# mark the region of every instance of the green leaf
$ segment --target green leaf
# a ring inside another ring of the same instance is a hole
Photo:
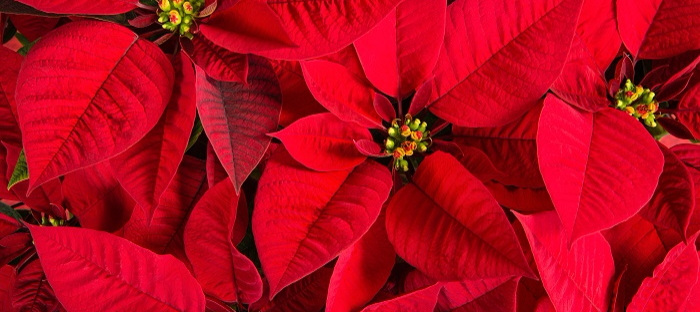
[[[15,185],[18,183],[29,179],[29,176],[25,154],[23,148],[19,156],[11,177],[9,181],[7,189],[11,189]]]
[[[202,124],[200,119],[198,115],[195,120],[194,126],[190,137],[188,143],[186,150],[187,151],[194,145],[199,138],[203,130]]]
[[[22,218],[20,214],[15,210],[11,207],[4,203],[0,202],[0,213],[4,214],[17,220],[19,224],[21,224]]]
[[[26,56],[29,51],[40,39],[40,38],[32,42],[29,42],[25,44],[23,42],[23,47],[21,48],[17,51],[20,55],[25,56]],[[20,35],[18,32],[17,35]],[[26,41],[26,38],[25,39]]]

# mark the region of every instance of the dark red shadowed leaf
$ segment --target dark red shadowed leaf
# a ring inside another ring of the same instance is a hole
[[[301,60],[319,56],[337,51],[346,46],[380,22],[400,1],[396,0],[334,0],[322,2],[303,2],[290,0],[274,1],[241,0],[227,9],[217,11],[206,24],[200,26],[203,35],[218,45],[237,53],[253,53],[274,59]]]
[[[617,28],[617,24],[615,6],[615,0],[585,0],[580,15],[576,32],[583,41],[594,60],[597,67],[600,72],[604,72],[619,52],[621,44],[621,40]]]
[[[306,167],[319,171],[329,171],[351,169],[364,161],[367,158],[356,149],[354,141],[361,140],[371,140],[372,136],[367,129],[353,123],[347,123],[330,113],[323,113],[302,118],[282,130],[268,135],[278,139],[284,144],[285,148],[294,159]]]
[[[159,256],[126,240],[104,232],[78,228],[62,227],[45,227],[29,226],[43,268],[47,278],[61,304],[69,311],[90,310],[97,310],[109,307],[116,310],[189,311],[203,311],[205,307],[205,299],[199,284],[180,261],[169,255]]]
[[[29,181],[25,180],[14,185],[10,190],[15,194],[18,199],[34,210],[58,216],[52,213],[52,205],[61,205],[64,198],[61,189],[61,182],[57,179],[52,179],[40,187],[33,191],[27,196],[27,192]],[[6,177],[8,181],[17,162],[22,148],[2,142],[7,153],[6,157],[7,167]]]
[[[616,263],[617,271],[620,272],[624,269],[622,280],[618,292],[616,301],[625,307],[630,301],[645,277],[652,276],[653,269],[662,262],[667,251],[658,233],[653,224],[640,217],[639,215],[635,215],[630,219],[608,230],[602,232],[606,239],[609,243]]]
[[[118,14],[127,12],[137,8],[138,0],[118,0],[108,3],[98,1],[82,0],[71,1],[69,2],[45,0],[16,0],[44,12],[62,14],[101,15]]]
[[[136,201],[141,208],[146,210],[149,216],[158,204],[158,200],[173,178],[185,152],[194,122],[196,113],[194,79],[194,71],[190,61],[181,53],[175,57],[174,66],[176,70],[175,83],[171,99],[159,121],[142,139],[122,153],[111,159],[110,163],[114,171],[115,175],[122,185]]]
[[[16,272],[14,267],[7,265],[3,265],[5,266],[0,267],[0,309],[3,311],[13,311],[11,296],[10,294],[15,283],[16,277]]]
[[[392,198],[387,209],[387,233],[399,256],[429,276],[439,280],[452,280],[490,278],[506,276],[533,276],[510,224],[502,209],[481,182],[468,172],[455,158],[443,152],[436,152],[423,161],[413,177],[413,183],[408,184],[398,191]]]
[[[8,171],[13,169],[8,170],[7,157],[7,151],[4,144],[0,138],[0,186],[5,186],[9,185],[9,178],[7,175]],[[19,197],[10,190],[5,189],[7,188],[0,187],[0,198],[7,200],[19,200]],[[2,113],[0,111],[0,116]]]
[[[371,140],[358,140],[354,141],[354,145],[361,154],[370,157],[374,157],[379,158],[387,157],[391,156],[382,151],[383,150],[382,146],[375,142]]]
[[[678,118],[677,120],[686,127],[693,136],[696,139],[700,138],[700,83],[686,90],[678,105],[677,111],[674,113]]]
[[[196,35],[191,40],[183,37],[180,40],[183,50],[195,64],[203,69],[208,76],[216,80],[230,82],[246,83],[249,67],[248,56],[245,54],[234,53],[216,45],[202,36]]]
[[[330,282],[326,307],[326,312],[347,312],[358,311],[374,298],[387,281],[394,266],[396,255],[386,233],[384,213],[380,215],[367,233],[357,242],[341,253],[335,266]]]
[[[652,311],[678,311],[685,302],[694,286],[696,285],[700,266],[697,252],[695,248],[695,241],[698,235],[694,235],[687,244],[681,243],[669,251],[663,262],[654,269],[653,277],[649,277],[644,280],[637,293],[628,307],[627,311],[631,312]]]
[[[485,182],[484,184],[489,190],[496,200],[502,205],[513,210],[524,213],[540,212],[555,209],[550,196],[545,187],[537,188],[524,188],[504,185],[497,182]]]
[[[15,101],[15,91],[17,78],[23,58],[20,54],[14,52],[3,46],[0,49],[0,59],[3,59],[3,66],[0,66],[0,139],[4,142],[17,146],[21,146],[21,135],[18,122],[17,107]],[[5,175],[3,170],[0,174]]]
[[[300,280],[283,289],[275,298],[270,301],[266,293],[260,301],[250,305],[249,311],[270,312],[296,312],[300,311],[319,312],[323,310],[330,280],[333,270],[332,268],[322,267],[321,268]]]
[[[403,98],[422,84],[432,73],[443,41],[445,30],[446,1],[436,0],[404,0],[386,18],[371,30],[354,42],[367,77],[377,89],[394,98]]]
[[[568,248],[569,240],[560,221],[554,211],[548,211],[527,216],[515,214],[523,225],[545,288],[557,310],[566,311],[607,311],[611,289],[610,285],[615,273],[615,268],[612,255],[608,244],[600,233],[595,233],[579,239]]]
[[[13,287],[10,293],[12,305],[16,311],[53,311],[59,304],[54,294],[53,290],[47,281],[43,268],[39,260],[35,259],[23,267],[17,276]]]
[[[59,22],[59,18],[53,18],[29,15],[17,15],[11,14],[9,17],[18,32],[22,34],[30,43],[54,29]]]
[[[632,55],[637,59],[660,59],[678,55],[684,52],[700,48],[700,26],[696,22],[696,18],[700,12],[700,4],[683,0],[660,0],[639,2],[634,0],[617,0],[617,20],[621,39]]]
[[[186,221],[191,211],[199,199],[208,188],[205,173],[205,166],[203,161],[190,156],[185,156],[176,174],[170,184],[161,197],[159,204],[152,212],[152,217],[148,218],[145,210],[137,206],[129,220],[123,227],[123,237],[134,243],[150,250],[158,254],[171,254],[189,266],[189,261],[186,256],[183,237]]]
[[[421,85],[416,91],[413,96],[409,109],[408,113],[414,116],[421,112],[429,103],[430,99],[435,91],[435,85],[432,78]]]
[[[31,238],[28,233],[24,232],[15,232],[17,233],[10,234],[0,239],[0,265],[5,265],[11,262],[17,258],[25,254],[33,248]]]
[[[536,136],[537,138],[538,119],[543,105],[539,104],[517,120],[504,126],[492,128],[467,128],[455,126],[452,130],[455,143],[459,145],[461,149],[470,148],[476,148],[484,153],[502,175],[490,177],[505,185],[536,188],[545,186],[538,168]]]
[[[252,303],[260,299],[263,293],[263,286],[261,278],[254,264],[236,249],[232,241],[237,208],[239,204],[239,198],[236,194],[231,179],[225,179],[208,190],[193,209],[184,231],[184,243],[187,256],[191,261],[194,273],[204,292],[225,302],[231,302]]]
[[[398,311],[413,312],[432,311],[435,309],[437,302],[439,293],[442,287],[442,282],[434,285],[402,295],[393,299],[376,303],[369,306],[363,309],[362,312],[389,312]]]
[[[167,104],[172,91],[174,71],[169,61],[156,45],[140,38],[127,28],[111,23],[85,20],[68,24],[53,31],[33,46],[22,65],[18,79],[16,97],[21,128],[33,130],[23,132],[23,140],[30,176],[30,191],[45,182],[60,175],[91,165],[116,155],[135,143],[156,124]]]
[[[649,221],[659,226],[677,231],[682,237],[686,238],[686,232],[691,216],[696,205],[694,190],[694,184],[692,176],[682,161],[677,158],[668,148],[659,143],[659,146],[664,156],[664,168],[659,180],[657,188],[649,203],[640,211],[640,215]]]
[[[119,230],[129,219],[132,213],[135,202],[118,182],[108,162],[103,162],[65,175],[62,188],[65,197],[68,204],[66,208],[77,217],[82,227],[97,230],[111,232]]]
[[[206,299],[206,308],[205,312],[237,312],[234,309],[225,303],[217,299],[207,296]]]
[[[393,105],[390,100],[383,95],[377,93],[374,98],[373,105],[376,112],[381,116],[382,120],[389,122],[393,121],[396,117],[396,112]]]
[[[607,84],[602,73],[603,71],[597,67],[596,61],[593,57],[582,39],[575,34],[568,58],[561,75],[557,79],[551,87],[551,90],[560,98],[566,102],[585,111],[594,112],[598,111],[611,104],[607,97]]]
[[[493,127],[511,122],[533,107],[559,75],[565,63],[583,0],[544,1],[530,2],[496,1],[485,4],[471,0],[461,0],[449,5],[448,10],[445,40],[435,71],[436,92],[430,110],[441,118],[456,125],[468,127]]]
[[[219,182],[224,179],[228,178],[226,171],[221,164],[215,153],[210,141],[207,145],[206,167],[208,186],[212,187]]]
[[[369,84],[362,78],[354,74],[343,66],[339,64],[327,61],[315,60],[317,61],[310,61],[302,62],[302,68],[305,79],[309,89],[319,103],[331,112],[343,120],[357,123],[362,126],[370,128],[383,128],[382,123],[382,119],[375,109],[374,104],[375,93]]]
[[[301,68],[300,62],[284,61],[271,61],[280,83],[282,94],[282,110],[280,118],[280,125],[287,126],[298,119],[307,116],[328,111],[316,101],[305,82]]]
[[[264,58],[249,56],[250,65],[249,70],[248,84],[218,81],[208,77],[201,68],[197,68],[197,108],[205,131],[219,160],[232,180],[237,193],[243,183],[260,161],[269,145],[271,140],[266,134],[276,130],[281,108],[281,93],[279,83],[269,62]]]
[[[580,111],[564,103],[554,96],[548,96],[540,118],[537,139],[537,146],[540,170],[546,186],[562,223],[570,244],[584,236],[613,226],[628,219],[639,211],[650,199],[655,189],[663,167],[663,155],[652,137],[638,120],[619,110],[608,108],[594,114]]]
[[[392,184],[390,172],[378,163],[368,160],[352,169],[327,172],[318,172],[307,169],[293,160],[285,150],[280,148],[273,155],[266,165],[265,170],[259,182],[252,222],[254,236],[263,270],[270,284],[270,298],[274,297],[280,290],[314,271],[331,260],[362,237],[378,217],[382,205],[387,199]],[[300,194],[314,194],[309,196]]]

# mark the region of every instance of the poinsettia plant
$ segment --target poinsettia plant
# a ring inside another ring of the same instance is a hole
[[[678,0],[455,0],[150,0],[88,1],[0,0],[0,261],[0,311],[330,311],[695,311],[700,309],[700,202],[700,67],[700,4]]]

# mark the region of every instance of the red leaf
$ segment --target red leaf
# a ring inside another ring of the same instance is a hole
[[[13,186],[11,190],[16,196],[21,201],[34,210],[58,216],[52,213],[52,205],[61,205],[64,198],[61,189],[61,182],[57,179],[52,179],[27,195],[29,181],[25,180]],[[22,148],[1,142],[7,153],[6,157],[7,167],[6,177],[8,181],[17,162]]]
[[[362,312],[390,312],[397,311],[414,312],[433,311],[437,303],[438,295],[442,287],[443,286],[439,283],[420,290],[415,291],[387,301],[383,301],[369,306],[362,310]]]
[[[188,257],[192,263],[194,274],[201,285],[204,292],[226,302],[253,303],[262,297],[263,287],[262,281],[254,264],[236,249],[232,242],[237,207],[239,203],[239,199],[235,192],[231,179],[225,179],[214,186],[203,196],[192,211],[186,226],[184,234],[185,249]]]
[[[317,172],[309,170],[294,161],[284,149],[279,149],[268,162],[259,183],[252,223],[255,240],[262,266],[270,285],[270,297],[274,297],[280,290],[314,271],[331,260],[362,237],[378,217],[382,204],[386,201],[392,184],[389,172],[382,165],[368,160],[352,169],[328,172]]]
[[[699,265],[698,254],[695,248],[695,242],[697,235],[690,239],[688,244],[681,243],[669,251],[663,262],[657,266],[652,277],[646,278],[642,284],[639,290],[628,307],[627,311],[633,312],[642,311],[678,311],[685,302],[689,295],[692,288],[696,285],[698,277]]]
[[[218,81],[207,77],[203,70],[197,67],[197,106],[204,130],[209,138],[215,152],[233,182],[237,193],[243,183],[260,161],[269,145],[272,139],[265,135],[277,129],[281,107],[281,96],[279,84],[269,62],[262,58],[250,56],[249,84],[245,85],[240,83]]]
[[[144,136],[158,121],[170,97],[173,83],[173,69],[168,60],[156,45],[142,39],[126,28],[112,23],[92,21],[81,21],[68,24],[48,34],[31,49],[22,65],[18,79],[16,96],[21,129],[32,129],[23,133],[23,140],[30,176],[30,191],[45,182],[60,175],[94,164],[120,153]]]
[[[436,152],[423,161],[413,177],[413,183],[407,184],[392,197],[387,210],[387,228],[388,236],[395,248],[398,255],[430,277],[440,280],[478,279],[520,275],[532,276],[514,232],[503,211],[484,186],[451,156],[443,152]]]
[[[200,26],[202,33],[217,45],[238,53],[252,53],[275,59],[306,59],[331,53],[345,47],[380,22],[400,1],[396,0],[335,0],[320,2],[302,2],[289,0],[273,1],[242,0],[227,9],[216,12],[207,23]]]
[[[494,168],[502,174],[492,177],[502,184],[533,188],[545,186],[538,168],[536,139],[537,133],[537,124],[542,106],[538,105],[529,111],[521,118],[504,126],[492,128],[475,128],[453,127],[454,142],[458,144],[462,149],[469,148],[476,148],[485,153],[493,164]],[[511,157],[516,154],[519,157]]]
[[[383,128],[380,115],[375,110],[373,105],[374,101],[375,93],[369,85],[362,78],[357,76],[341,65],[327,61],[318,60],[314,61],[307,61],[302,63],[302,70],[308,86],[311,92],[318,101],[328,110],[343,120],[348,121],[355,122],[365,127],[372,128]]]
[[[396,255],[386,233],[384,214],[380,214],[378,219],[361,239],[341,253],[335,266],[330,282],[326,307],[326,312],[347,312],[358,311],[374,298],[387,281],[394,266]]]
[[[283,142],[286,149],[295,160],[308,168],[320,171],[327,171],[351,169],[361,163],[367,158],[355,148],[354,140],[371,140],[372,136],[366,128],[350,123],[343,122],[331,113],[323,113],[302,118],[280,131],[269,134]]]
[[[282,94],[282,110],[280,118],[280,125],[287,126],[298,119],[310,115],[325,112],[327,111],[315,100],[304,80],[300,62],[282,61],[273,61],[272,63],[280,83]]]
[[[584,236],[613,226],[628,219],[635,214],[647,203],[654,191],[663,166],[663,156],[654,140],[639,121],[624,112],[609,108],[594,114],[579,111],[567,105],[555,97],[548,95],[540,118],[537,138],[539,165],[545,184],[561,220],[570,244]]]
[[[700,283],[696,282],[696,283],[691,290],[689,294],[685,303],[681,307],[678,311],[685,312],[689,312],[696,311],[700,310],[700,296]]]
[[[274,299],[270,301],[267,296],[263,296],[260,302],[251,305],[249,310],[263,312],[297,312],[301,311],[310,312],[319,312],[323,310],[328,289],[329,281],[333,272],[332,268],[322,267],[320,269],[289,286],[282,290]]]
[[[10,294],[11,296],[12,304],[16,311],[53,311],[59,304],[54,294],[53,290],[47,281],[43,268],[39,260],[35,259],[21,269],[17,277]]]
[[[138,0],[117,0],[107,4],[99,1],[81,0],[67,2],[47,0],[17,0],[17,1],[28,5],[47,13],[86,15],[101,15],[118,14],[127,12],[137,8]]]
[[[675,230],[683,237],[686,238],[686,232],[693,210],[696,205],[694,193],[694,185],[692,177],[683,162],[677,157],[667,148],[661,144],[658,144],[664,156],[664,169],[659,179],[658,186],[650,201],[640,212],[641,216],[658,226]]]
[[[514,120],[533,107],[559,75],[565,63],[581,6],[582,0],[533,1],[495,1],[487,3],[470,0],[461,0],[451,4],[448,10],[445,40],[435,71],[436,94],[429,109],[441,118],[456,125],[471,127],[491,127],[505,124]]]
[[[636,59],[661,59],[677,55],[687,51],[700,48],[700,26],[696,22],[696,17],[700,12],[700,6],[695,3],[683,0],[655,0],[640,2],[633,0],[618,0],[616,4],[618,26],[621,38],[627,48]]]
[[[208,187],[212,187],[219,182],[223,180],[228,178],[226,171],[218,159],[210,141],[207,144],[206,168],[207,174]]]
[[[59,18],[53,18],[29,15],[17,15],[11,14],[10,19],[17,30],[19,32],[30,42],[32,42],[54,29],[57,25],[59,21]]]
[[[560,98],[568,103],[585,111],[594,112],[598,111],[611,104],[607,97],[607,84],[601,71],[597,66],[596,61],[593,57],[582,39],[576,34],[568,58],[561,75],[554,83],[551,88],[554,93]]]
[[[502,205],[513,210],[525,213],[541,212],[555,209],[550,196],[545,187],[537,188],[523,188],[511,186],[507,186],[496,182],[485,182],[484,184],[489,190],[496,200]]]
[[[22,56],[4,47],[0,47],[0,59],[4,60],[4,65],[0,67],[0,140],[17,146],[21,146],[21,135],[17,117],[17,107],[15,101],[15,91],[17,78],[23,58]],[[4,172],[0,172],[0,175],[4,175]]]
[[[692,134],[695,139],[700,138],[700,84],[697,84],[686,90],[678,105],[675,115],[678,117],[678,121],[686,127]]]
[[[532,249],[540,274],[541,279],[554,306],[561,311],[607,311],[611,292],[609,288],[615,272],[613,258],[608,244],[600,233],[595,233],[584,237],[577,241],[568,249],[568,238],[554,211],[549,211],[528,216],[515,214],[523,225]]]
[[[205,177],[204,161],[186,155],[172,181],[161,197],[159,204],[152,212],[152,218],[148,218],[144,209],[136,208],[130,219],[124,226],[123,237],[158,254],[171,254],[187,265],[190,265],[185,252],[183,235],[187,218],[197,202],[207,189],[207,181]]]
[[[587,50],[595,61],[596,67],[601,72],[605,71],[619,52],[621,44],[621,40],[617,28],[617,21],[614,0],[585,0],[580,15],[576,32],[585,44]]]
[[[169,310],[190,311],[203,311],[205,307],[205,299],[200,287],[181,262],[169,255],[159,256],[126,240],[104,232],[78,228],[62,227],[43,227],[31,226],[30,229],[36,248],[47,278],[61,304],[68,310],[98,310],[106,307],[123,310],[143,310],[164,311]]]
[[[209,77],[220,81],[246,83],[249,67],[248,60],[248,56],[244,54],[233,53],[212,43],[204,37],[199,35],[194,37],[190,40],[185,38],[180,39],[183,49],[195,64],[203,69]]]
[[[173,178],[185,152],[194,123],[196,113],[194,79],[194,71],[188,59],[181,52],[175,60],[174,65],[176,69],[175,84],[171,100],[157,124],[142,139],[122,153],[109,160],[116,176],[124,187],[136,201],[149,215],[158,204],[158,200]]]
[[[119,230],[130,218],[135,202],[122,187],[114,175],[109,163],[104,162],[67,174],[64,178],[62,189],[68,204],[69,211],[77,217],[82,227],[97,230],[112,232]]]
[[[379,90],[395,98],[403,98],[422,84],[431,75],[436,63],[445,32],[446,1],[436,0],[404,0],[386,18],[371,30],[354,42],[355,46],[368,78]]]
[[[15,284],[16,276],[15,268],[7,265],[0,267],[0,309],[3,311],[13,311],[11,296],[10,294],[12,290],[13,285]]]
[[[382,120],[389,122],[393,121],[396,117],[396,113],[393,105],[388,98],[381,94],[375,93],[374,101],[373,102],[373,106],[376,112],[381,116]]]

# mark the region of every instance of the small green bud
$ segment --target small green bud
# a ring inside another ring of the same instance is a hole
[[[421,124],[421,123],[419,119],[414,119],[410,122],[409,127],[410,129],[414,131],[418,130]]]
[[[652,103],[655,96],[655,93],[647,90],[650,90],[648,89],[644,90],[647,91],[648,91],[643,97],[642,99],[643,103],[649,104]]]
[[[387,138],[385,142],[385,148],[388,150],[390,150],[394,148],[395,146],[395,141],[391,138]]]
[[[394,137],[396,137],[398,134],[398,129],[393,127],[390,127],[388,130],[388,132],[389,136]]]
[[[419,126],[418,131],[423,132],[425,132],[427,128],[427,124],[426,122],[422,122],[420,125],[420,128]]]

